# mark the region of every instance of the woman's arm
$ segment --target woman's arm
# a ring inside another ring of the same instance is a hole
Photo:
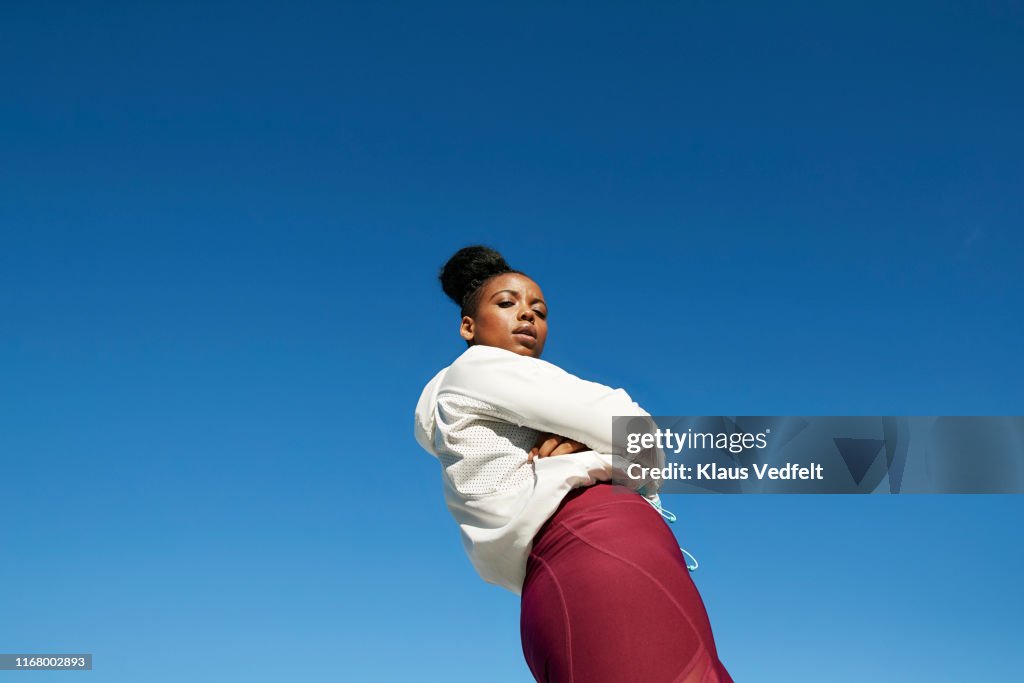
[[[612,416],[650,417],[648,413],[638,406],[625,391],[581,379],[548,362],[494,347],[472,346],[451,365],[439,389],[439,394],[454,392],[494,406],[502,412],[501,417],[519,425],[562,436],[585,444],[595,451],[611,454],[623,449],[614,447],[612,435]]]

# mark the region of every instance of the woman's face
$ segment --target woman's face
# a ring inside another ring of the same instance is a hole
[[[474,316],[463,316],[460,328],[460,335],[470,343],[498,347],[522,355],[540,358],[547,335],[547,308],[540,288],[532,279],[517,273],[507,273],[492,278],[484,284],[479,297],[477,309]]]

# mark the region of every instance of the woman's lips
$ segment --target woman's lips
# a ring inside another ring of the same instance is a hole
[[[533,334],[525,332],[514,332],[512,336],[520,343],[531,348],[536,344],[536,338]]]

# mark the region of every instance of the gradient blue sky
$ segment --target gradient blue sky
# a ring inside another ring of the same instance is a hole
[[[644,3],[144,3],[6,2],[0,8],[0,457],[5,483],[0,500],[0,652],[93,652],[92,674],[35,674],[44,681],[525,681],[516,597],[475,577],[441,498],[438,465],[412,441],[412,409],[424,382],[461,352],[456,312],[433,281],[446,256],[466,243],[490,243],[542,283],[552,314],[546,358],[590,379],[624,387],[649,411],[661,414],[1021,414],[1024,9],[1017,3]],[[702,561],[695,578],[707,604],[721,655],[738,682],[1007,680],[1020,674],[1024,599],[1020,496],[666,496],[680,540]]]

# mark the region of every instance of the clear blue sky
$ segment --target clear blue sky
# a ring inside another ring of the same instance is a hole
[[[625,388],[649,411],[661,414],[1022,414],[1022,218],[1024,214],[1024,10],[1016,3],[644,3],[220,3],[5,3],[0,12],[0,457],[1,466],[0,652],[93,652],[93,674],[36,674],[38,680],[151,681],[525,681],[516,597],[475,577],[441,498],[438,465],[412,441],[412,408],[424,383],[462,350],[455,309],[435,285],[436,270],[455,248],[480,241],[496,247],[543,286],[551,311],[547,358],[582,376]],[[1020,496],[669,497],[679,537],[703,565],[696,575],[724,660],[738,682],[1008,680],[1020,675],[1023,601]]]

